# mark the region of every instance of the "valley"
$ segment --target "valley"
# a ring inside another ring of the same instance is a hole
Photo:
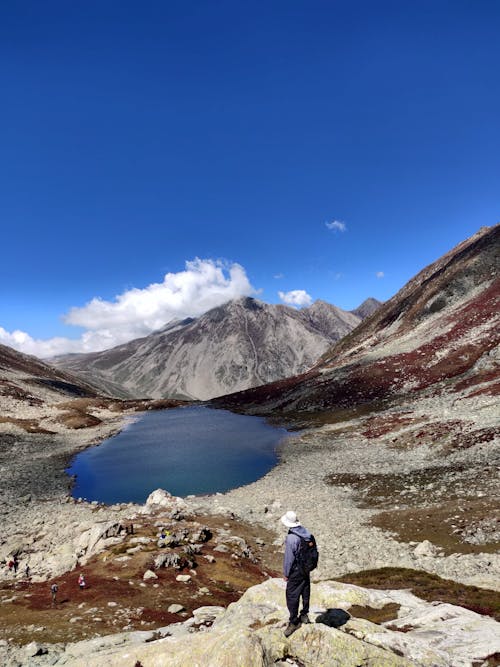
[[[171,645],[195,657],[202,644],[200,633],[220,648],[241,621],[243,655],[273,655],[273,664],[287,664],[287,655],[312,666],[312,655],[300,653],[319,642],[355,642],[359,651],[383,651],[390,664],[442,665],[472,667],[497,665],[500,648],[491,616],[498,616],[500,590],[499,479],[500,462],[499,391],[499,225],[480,231],[428,267],[300,374],[212,399],[209,405],[268,419],[272,423],[300,432],[281,446],[279,464],[258,481],[222,494],[176,498],[160,492],[144,505],[87,503],[71,500],[64,468],[73,454],[112,435],[137,411],[174,407],[184,403],[178,399],[122,399],[103,394],[86,379],[6,349],[0,350],[1,380],[0,468],[2,473],[0,558],[17,553],[21,569],[15,577],[4,565],[0,574],[2,610],[12,605],[18,621],[26,607],[27,621],[15,637],[23,646],[43,624],[38,618],[50,580],[61,580],[66,588],[82,567],[103,588],[109,585],[120,609],[133,610],[129,590],[148,588],[137,595],[134,609],[163,607],[155,621],[126,612],[101,628],[85,621],[80,632],[72,628],[67,645],[31,655],[29,664],[84,664],[119,664],[125,654],[153,665],[157,652]],[[279,516],[292,507],[317,538],[322,558],[313,574],[316,619],[331,605],[354,611],[340,633],[318,623],[298,631],[286,644],[282,638],[283,592],[278,576],[284,535]],[[215,540],[200,548],[200,566],[181,566],[178,572],[200,582],[191,598],[179,596],[188,616],[207,606],[231,606],[232,613],[218,610],[206,628],[190,631],[186,620],[168,627],[171,635],[139,635],[142,627],[152,632],[174,621],[164,604],[174,604],[177,569],[151,566],[150,557],[171,551],[159,546],[156,532],[167,522],[170,532],[188,531],[178,542],[183,546],[201,544],[201,537],[190,543],[188,522],[207,525],[224,549],[214,556]],[[442,594],[441,579],[464,585],[445,599],[423,602],[400,590],[403,579],[417,596],[418,572],[424,573]],[[359,606],[382,608],[389,604],[396,617],[377,623],[355,616]],[[0,645],[6,664],[15,664],[24,649],[13,640]],[[61,628],[85,613],[71,593]],[[31,565],[34,609],[26,595],[21,568]],[[214,557],[223,586],[210,584],[210,561],[202,562],[203,554]],[[90,617],[101,618],[105,598],[89,596]],[[97,637],[116,630],[126,634],[100,643]],[[137,542],[122,528],[132,522],[138,527]],[[435,633],[425,650],[419,637],[427,632]],[[464,647],[459,625],[467,627],[468,647]],[[395,589],[375,592],[384,581]],[[269,665],[266,657],[245,664]],[[142,579],[151,567],[150,581]]]

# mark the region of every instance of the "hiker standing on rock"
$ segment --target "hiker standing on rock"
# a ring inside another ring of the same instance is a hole
[[[84,590],[85,589],[86,583],[85,578],[83,573],[81,573],[78,578],[78,584],[80,588],[80,590]]]
[[[286,537],[283,567],[284,578],[287,583],[286,590],[286,601],[289,614],[289,623],[283,634],[288,637],[299,628],[302,623],[311,623],[308,616],[310,597],[310,571],[317,566],[318,554],[314,537],[306,528],[302,526],[295,512],[289,511],[280,518],[283,525],[289,529]],[[302,597],[302,610],[299,616],[299,605]]]

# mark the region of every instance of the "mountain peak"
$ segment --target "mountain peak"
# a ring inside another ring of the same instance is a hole
[[[112,349],[91,355],[79,355],[54,361],[61,367],[71,368],[73,372],[99,380],[102,386],[119,385],[127,396],[160,398],[164,397],[206,399],[270,382],[306,371],[327,351],[331,344],[351,331],[360,321],[358,317],[324,302],[317,302],[315,306],[298,310],[282,305],[268,304],[249,296],[243,296],[211,309],[196,319],[173,322],[162,329],[143,338]]]
[[[486,385],[497,377],[496,361],[492,352],[500,344],[498,256],[500,241],[500,225],[485,229],[462,242],[416,275],[392,298],[380,306],[372,316],[362,322],[353,332],[336,343],[306,375],[248,391],[223,400],[224,405],[244,408],[251,405],[252,412],[316,410],[351,407],[355,405],[403,397],[408,400],[418,392],[429,391],[459,392],[465,388],[474,388],[470,396],[495,391]]]
[[[355,309],[350,311],[362,319],[364,319],[368,317],[376,311],[383,303],[372,297],[368,297]]]

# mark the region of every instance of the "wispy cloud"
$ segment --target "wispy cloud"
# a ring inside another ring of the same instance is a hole
[[[347,227],[344,221],[338,220],[337,221],[336,219],[329,222],[326,222],[325,224],[327,228],[334,231],[338,231],[342,232],[346,231]]]
[[[278,273],[273,276],[275,280],[276,279],[279,280],[284,278],[285,277],[283,273]]]
[[[111,302],[96,297],[84,306],[72,308],[63,319],[66,324],[83,327],[85,331],[78,340],[59,337],[46,340],[38,340],[21,331],[8,332],[0,327],[0,342],[23,352],[41,357],[45,357],[72,352],[92,352],[106,349],[138,337],[147,335],[172,320],[198,316],[210,309],[232,299],[257,293],[250,283],[243,267],[235,263],[230,264],[220,261],[196,258],[195,260],[186,262],[184,271],[166,274],[162,282],[128,290],[117,296]]]
[[[375,275],[376,275],[376,277],[380,279],[384,277],[385,275],[383,271],[377,271]]]
[[[278,294],[281,300],[286,304],[291,306],[300,307],[311,305],[312,299],[310,295],[304,290],[291,290],[293,291],[285,292],[279,291]]]

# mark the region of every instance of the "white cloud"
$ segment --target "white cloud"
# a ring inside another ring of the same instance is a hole
[[[326,227],[331,230],[335,231],[339,231],[343,232],[347,229],[346,225],[343,221],[337,220],[333,220],[333,221],[325,223]]]
[[[276,279],[279,280],[284,278],[285,277],[283,273],[278,273],[273,276],[275,280]]]
[[[307,306],[312,304],[312,299],[310,295],[304,290],[291,290],[293,291],[285,292],[279,291],[278,294],[280,298],[285,304],[293,306],[300,307]]]
[[[385,275],[383,271],[377,271],[376,274],[375,274],[378,279],[379,277],[379,279],[384,277]]]
[[[78,340],[60,337],[47,340],[38,340],[21,331],[8,332],[0,327],[0,342],[23,352],[41,357],[45,357],[72,352],[92,352],[106,349],[138,337],[147,335],[172,320],[199,316],[208,310],[233,299],[258,293],[250,283],[243,267],[235,263],[229,265],[223,262],[197,258],[186,263],[186,269],[177,273],[167,273],[161,283],[154,283],[142,289],[136,288],[125,291],[112,301],[95,298],[82,307],[74,307],[63,317],[66,324],[82,327],[86,330]]]

